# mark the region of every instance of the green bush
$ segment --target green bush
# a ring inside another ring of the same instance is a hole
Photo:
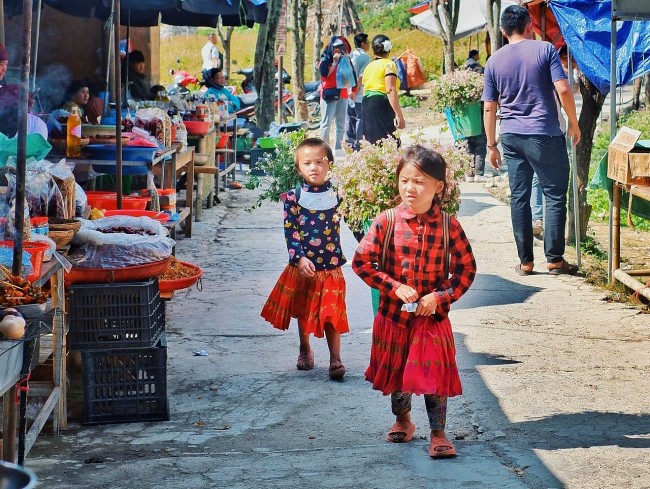
[[[624,114],[617,120],[617,127],[626,126],[641,131],[640,139],[650,139],[650,111],[645,110],[641,111],[631,111]],[[589,178],[591,179],[597,168],[602,158],[606,154],[610,139],[610,134],[609,125],[607,122],[594,136],[592,153],[590,167]],[[592,216],[597,219],[604,220],[608,220],[609,204],[609,197],[606,190],[598,189],[591,189],[588,194],[588,202],[592,207]],[[637,229],[645,231],[650,231],[650,221],[633,215],[632,220]],[[627,221],[627,211],[621,210],[621,225],[625,226]]]
[[[360,14],[360,19],[366,31],[373,30],[402,29],[410,29],[411,25],[409,19],[413,15],[407,11],[411,7],[410,2],[402,3],[382,9],[378,9],[370,12]]]

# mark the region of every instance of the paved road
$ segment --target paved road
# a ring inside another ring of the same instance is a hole
[[[516,260],[508,208],[490,196],[481,184],[464,184],[460,217],[477,255],[479,275],[472,289],[455,307],[452,316],[465,395],[451,400],[447,432],[456,440],[459,456],[456,460],[430,460],[426,453],[428,433],[422,398],[416,398],[414,416],[419,435],[412,444],[396,445],[384,442],[385,431],[392,423],[388,399],[373,391],[362,377],[368,360],[372,319],[369,289],[345,266],[351,333],[343,337],[342,351],[348,374],[343,382],[331,382],[327,375],[327,349],[324,341],[315,341],[316,368],[308,372],[296,371],[297,337],[295,326],[287,333],[275,331],[259,318],[259,311],[286,260],[279,205],[266,205],[251,214],[241,209],[253,201],[249,191],[231,191],[225,203],[204,213],[205,221],[195,226],[195,238],[178,242],[178,255],[205,268],[202,292],[195,289],[178,294],[167,308],[168,374],[171,421],[86,427],[74,421],[64,436],[41,436],[26,461],[46,488],[293,488],[302,485],[315,488],[563,488],[650,487],[650,424],[648,400],[650,389],[650,319],[633,308],[602,301],[605,294],[585,284],[580,277],[552,277],[544,273],[521,278],[512,271]],[[353,236],[344,230],[345,252],[350,259],[354,250]],[[195,349],[206,349],[208,357],[192,356]],[[544,269],[540,250],[536,269]]]

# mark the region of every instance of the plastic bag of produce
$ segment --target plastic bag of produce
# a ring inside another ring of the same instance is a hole
[[[143,265],[163,260],[171,256],[172,251],[175,241],[167,237],[167,231],[158,221],[145,217],[113,216],[90,221],[82,220],[82,225],[79,231],[74,236],[68,258],[74,267],[87,268],[117,269],[130,266]]]

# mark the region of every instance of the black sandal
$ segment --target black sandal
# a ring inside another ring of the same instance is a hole
[[[575,275],[579,271],[579,267],[577,265],[568,263],[564,260],[561,267],[549,269],[548,273],[551,275]]]

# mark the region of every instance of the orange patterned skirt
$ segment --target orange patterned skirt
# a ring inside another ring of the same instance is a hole
[[[325,324],[330,323],[338,333],[345,333],[349,331],[346,309],[345,298],[346,289],[344,277],[340,267],[330,270],[316,271],[315,277],[307,277],[301,274],[298,268],[291,265],[287,265],[274,287],[261,312],[262,317],[278,329],[287,330],[292,317],[298,319],[305,332],[320,338],[324,336]]]
[[[419,316],[413,318],[408,327],[400,326],[377,313],[373,326],[370,364],[365,373],[366,380],[373,384],[373,389],[381,391],[385,396],[394,392],[403,392],[417,394],[432,394],[445,397],[453,397],[463,393],[455,357],[456,352],[451,325],[448,318],[439,322],[430,317]]]

